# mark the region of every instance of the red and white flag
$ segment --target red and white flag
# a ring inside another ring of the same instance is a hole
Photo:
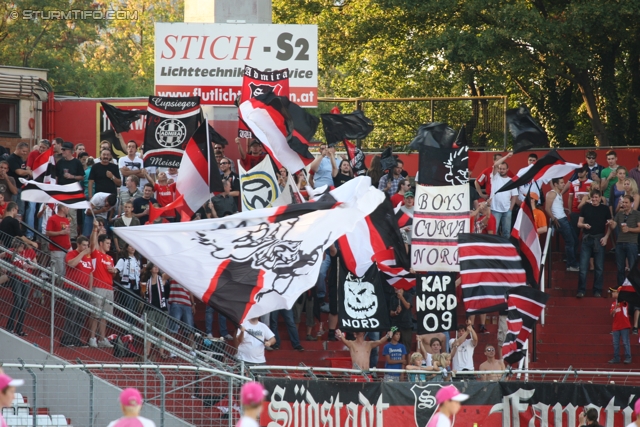
[[[189,221],[196,211],[211,197],[211,193],[224,191],[222,180],[217,165],[211,165],[211,144],[209,138],[209,126],[206,119],[194,133],[185,148],[179,170],[179,179],[176,184],[176,199],[183,195],[184,202],[179,211],[181,215],[181,221]]]
[[[183,223],[158,224],[141,227],[122,227],[113,230],[119,237],[135,245],[137,250],[153,263],[159,264],[166,273],[204,302],[223,313],[236,323],[280,309],[290,308],[301,294],[315,285],[325,250],[342,235],[352,230],[358,222],[371,213],[384,199],[384,194],[371,187],[370,177],[360,177],[352,180],[315,202],[247,211],[226,217]]]
[[[39,155],[34,161],[32,168],[34,181],[50,184],[55,184],[56,180],[54,177],[55,175],[55,166],[54,149],[52,145],[51,147]]]
[[[312,162],[315,158],[308,152],[308,146],[303,143],[292,143],[292,136],[294,129],[293,119],[281,99],[272,93],[247,100],[240,105],[239,110],[241,120],[245,123],[269,153],[276,163],[283,166],[291,173],[295,173]]]
[[[533,181],[541,181],[546,184],[555,178],[560,178],[574,171],[582,166],[581,164],[568,163],[553,149],[535,163],[528,167],[522,169],[512,178],[511,182],[507,183],[497,191],[497,193],[514,189],[516,189],[521,186],[530,184]]]
[[[537,287],[540,275],[540,269],[542,258],[542,253],[533,212],[531,209],[530,198],[527,196],[522,204],[512,230],[511,237],[512,243],[519,249],[521,256],[522,264],[527,274],[527,281],[529,285]]]
[[[73,183],[64,185],[48,184],[38,182],[31,180],[26,180],[20,177],[20,182],[24,185],[22,189],[21,198],[25,201],[30,201],[40,203],[53,203],[62,204],[71,208],[77,209],[86,208],[91,208],[91,204],[86,200],[83,189],[79,183]]]
[[[532,288],[528,286],[520,286],[507,290],[506,295],[508,308],[507,319],[508,331],[502,349],[502,355],[505,362],[513,365],[525,356],[524,344],[534,329],[537,321],[545,308],[549,295],[537,289]]]
[[[522,266],[521,259],[515,247],[506,238],[492,235],[461,233],[458,237],[460,272],[463,300],[467,314],[478,314],[505,310],[506,306],[505,292],[512,288],[526,285],[526,274]]]

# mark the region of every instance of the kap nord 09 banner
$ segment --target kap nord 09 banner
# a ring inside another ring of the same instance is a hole
[[[435,393],[447,383],[355,383],[291,380],[266,378],[261,380],[269,393],[264,405],[259,425],[270,427],[425,427],[437,409]],[[573,427],[577,426],[579,414],[590,407],[599,410],[599,423],[608,427],[624,427],[633,421],[632,412],[638,392],[638,387],[608,385],[559,383],[489,382],[474,382],[454,383],[462,392],[470,395],[455,418],[453,426],[468,427],[476,425],[480,427]]]

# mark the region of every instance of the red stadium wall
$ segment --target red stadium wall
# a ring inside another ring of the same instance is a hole
[[[101,99],[120,108],[129,109],[146,109],[147,98],[111,98],[107,99],[69,98],[54,100],[53,125],[52,133],[54,137],[61,137],[76,144],[84,143],[89,154],[95,155],[100,139],[100,132],[111,127],[101,111],[100,106]],[[225,121],[213,120],[212,124],[216,130],[228,140],[229,144],[225,151],[226,155],[235,160],[240,156],[234,141],[237,134],[237,121]],[[618,164],[631,168],[637,166],[637,159],[640,154],[640,148],[626,148],[617,150],[618,158]],[[587,149],[560,149],[559,151],[564,159],[569,162],[580,163],[584,162]],[[418,169],[418,156],[415,152],[411,154],[399,153],[399,158],[404,161],[404,167],[411,176],[415,176]],[[132,125],[132,130],[124,134],[125,141],[132,139],[141,144],[144,138],[144,118]],[[492,156],[495,152],[481,152],[479,159],[470,176],[475,177],[479,175],[481,171],[492,163]],[[509,162],[510,169],[514,172],[527,165],[528,152],[515,155]],[[609,149],[596,149],[598,163],[606,166],[606,153]],[[547,151],[534,151],[541,158]],[[369,154],[366,159],[368,165],[374,154]]]

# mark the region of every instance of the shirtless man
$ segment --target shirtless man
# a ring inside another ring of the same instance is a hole
[[[392,337],[392,333],[389,332],[377,341],[365,341],[365,332],[358,332],[354,333],[356,339],[353,341],[347,340],[342,332],[338,329],[336,329],[335,336],[349,348],[353,366],[353,369],[358,369],[367,372],[370,368],[370,362],[369,364],[371,350],[388,341]]]
[[[496,371],[505,370],[505,365],[503,361],[495,358],[496,351],[494,345],[490,344],[485,344],[485,353],[487,360],[480,365],[479,370],[482,371]],[[480,379],[484,381],[500,381],[502,374],[487,374],[483,375],[480,375]]]

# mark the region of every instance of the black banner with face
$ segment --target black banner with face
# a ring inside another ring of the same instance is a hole
[[[338,286],[339,328],[344,331],[360,332],[375,331],[387,331],[390,327],[389,313],[387,307],[383,286],[387,286],[375,264],[360,278],[347,271],[344,267],[340,267],[340,278]]]

